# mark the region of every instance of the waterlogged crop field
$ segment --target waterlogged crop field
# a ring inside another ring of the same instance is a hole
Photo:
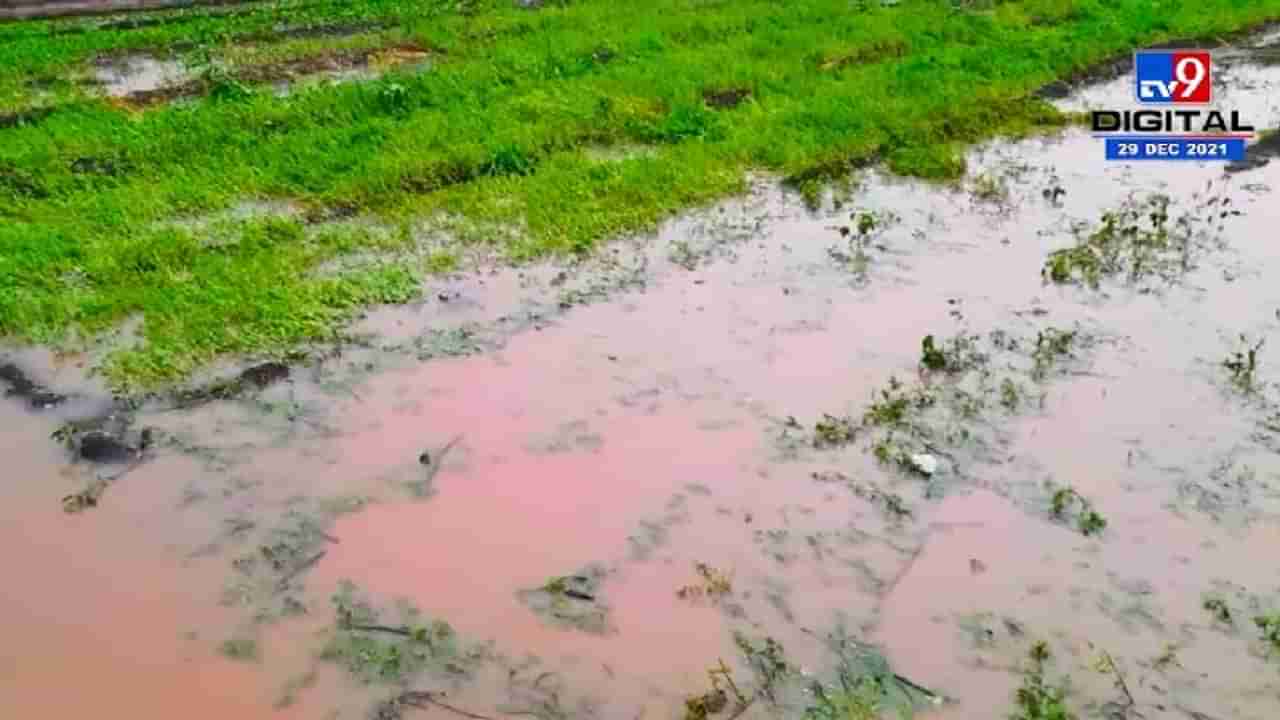
[[[1030,95],[1038,87],[1140,44],[1185,37],[1212,37],[1272,19],[1278,7],[1270,2],[903,2],[890,5],[832,0],[703,3],[675,0],[645,3],[424,0],[420,2],[284,3],[103,20],[11,23],[0,27],[0,191],[3,202],[0,333],[48,344],[76,343],[139,319],[138,339],[104,355],[101,367],[118,389],[177,381],[224,353],[282,352],[300,342],[331,337],[361,304],[412,299],[421,274],[452,266],[460,254],[479,248],[513,260],[587,250],[620,233],[645,230],[678,211],[744,191],[748,170],[775,171],[806,190],[877,158],[895,173],[932,178],[959,177],[963,143],[1063,122],[1062,116]],[[236,213],[263,201],[293,212]],[[354,255],[362,261],[337,273],[325,270]],[[347,75],[363,82],[307,82]]]
[[[1127,53],[1149,45],[1214,47],[1214,105],[1265,129],[1280,128],[1280,2],[1102,2],[494,2],[280,3],[0,24],[0,448],[0,553],[7,592],[0,594],[0,716],[258,718],[626,719],[1273,720],[1280,706],[1280,519],[1279,250],[1277,134],[1263,134],[1239,163],[1109,163],[1077,116],[1132,103]]]

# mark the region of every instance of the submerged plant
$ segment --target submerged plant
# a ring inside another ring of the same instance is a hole
[[[1030,650],[1031,666],[1024,675],[1022,686],[1016,691],[1015,698],[1016,709],[1009,720],[1075,720],[1076,716],[1068,710],[1065,702],[1066,694],[1065,688],[1051,684],[1045,679],[1045,666],[1051,656],[1048,646],[1044,641],[1037,641]]]
[[[1280,611],[1266,615],[1255,616],[1254,621],[1256,625],[1262,632],[1262,638],[1269,646],[1269,653],[1280,653]]]
[[[881,711],[880,702],[880,693],[874,680],[869,677],[863,677],[852,683],[845,675],[841,675],[839,688],[828,689],[816,683],[813,688],[815,704],[805,709],[805,720],[878,720]]]
[[[940,343],[931,334],[925,336],[922,340],[921,366],[928,370],[945,372],[953,374],[969,370],[979,366],[987,360],[987,356],[979,350],[977,336],[962,332]]]
[[[1077,526],[1081,533],[1086,536],[1096,535],[1104,530],[1107,525],[1106,519],[1099,513],[1095,509],[1090,501],[1078,493],[1075,489],[1068,486],[1055,491],[1051,500],[1051,513],[1054,518],[1061,520],[1066,518],[1069,510],[1074,507],[1079,506],[1079,511],[1076,517]]]
[[[852,420],[847,417],[840,417],[827,414],[823,414],[822,418],[815,423],[813,445],[818,448],[837,447],[849,444],[855,439],[856,431]]]
[[[1071,357],[1073,348],[1078,340],[1078,331],[1074,330],[1065,331],[1057,328],[1051,327],[1038,331],[1032,352],[1032,359],[1034,364],[1032,374],[1037,379],[1044,379],[1052,367],[1061,359]]]
[[[1224,598],[1217,596],[1212,596],[1204,599],[1202,608],[1211,613],[1215,620],[1224,624],[1232,625],[1233,619],[1232,614],[1230,609]]]
[[[1213,242],[1221,232],[1223,218],[1240,213],[1232,208],[1230,198],[1207,191],[1193,198],[1194,204],[1172,220],[1170,210],[1173,201],[1169,196],[1161,194],[1131,197],[1117,209],[1104,213],[1095,228],[1077,227],[1075,245],[1051,252],[1045,262],[1042,273],[1045,279],[1056,284],[1082,283],[1096,289],[1104,278],[1123,274],[1129,282],[1137,282],[1153,275],[1170,282],[1194,268],[1194,253]]]
[[[240,661],[248,661],[257,660],[259,652],[257,642],[252,638],[240,637],[226,640],[220,645],[219,649],[222,654],[228,658]]]
[[[705,563],[699,562],[695,564],[695,571],[702,579],[701,583],[683,586],[676,592],[680,598],[685,599],[704,597],[716,598],[732,594],[732,573],[725,573]]]
[[[1256,376],[1260,351],[1265,343],[1265,337],[1253,344],[1246,335],[1240,334],[1240,347],[1229,355],[1222,363],[1229,375],[1229,379],[1233,387],[1245,394],[1251,394],[1259,388]]]

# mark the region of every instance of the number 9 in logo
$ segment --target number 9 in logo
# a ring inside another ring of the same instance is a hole
[[[1176,85],[1175,95],[1177,102],[1194,103],[1208,103],[1211,99],[1210,54],[1206,52],[1183,52],[1174,54],[1174,78]]]

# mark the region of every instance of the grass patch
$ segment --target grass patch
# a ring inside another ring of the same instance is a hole
[[[201,9],[146,15],[98,28],[89,21],[31,21],[0,26],[0,336],[55,345],[72,344],[140,315],[144,320],[141,342],[108,357],[104,371],[118,388],[177,381],[221,354],[268,352],[331,336],[358,306],[411,298],[421,264],[403,260],[331,278],[309,272],[324,261],[365,247],[370,238],[324,239],[287,221],[246,223],[246,240],[226,249],[205,246],[201,231],[158,227],[172,218],[224,210],[248,198],[288,198],[310,207],[436,218],[463,241],[495,243],[513,259],[588,250],[611,235],[650,228],[673,213],[742,190],[748,169],[767,169],[791,178],[831,178],[878,158],[899,174],[952,179],[964,172],[963,145],[998,134],[1021,134],[1065,120],[1030,91],[1144,42],[1223,33],[1280,16],[1280,0],[1175,2],[1080,0],[1063,13],[1061,0],[959,4],[944,0],[851,4],[845,0],[696,4],[675,0],[623,4],[602,0],[550,4],[533,13],[507,0],[264,2],[218,18]],[[143,50],[201,60],[209,95],[136,112],[112,104],[72,82],[97,56]],[[434,67],[421,73],[397,72],[366,82],[307,87],[284,97],[245,81],[236,64],[287,63],[324,52],[397,46],[430,49]],[[594,161],[590,148],[643,145],[654,151],[611,164]],[[368,28],[361,37],[326,31],[325,26]]]

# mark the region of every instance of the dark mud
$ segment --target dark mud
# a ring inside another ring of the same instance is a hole
[[[7,129],[40,123],[56,112],[56,108],[36,108],[24,111],[0,113],[0,128]]]
[[[18,402],[0,404],[0,448],[14,461],[0,501],[0,534],[15,591],[0,599],[7,644],[0,657],[0,710],[40,707],[43,717],[69,718],[109,709],[161,717],[393,717],[453,713],[571,718],[665,716],[845,718],[868,706],[982,720],[1015,712],[1014,692],[1035,676],[1029,653],[1044,642],[1043,684],[1070,688],[1064,702],[1080,717],[1135,710],[1147,718],[1271,720],[1279,682],[1265,648],[1280,577],[1266,559],[1280,536],[1273,342],[1261,347],[1245,391],[1228,367],[1243,332],[1254,342],[1277,333],[1275,163],[1225,177],[1221,165],[1104,165],[1099,143],[1075,128],[1054,137],[988,144],[971,153],[972,182],[937,188],[868,170],[845,192],[805,201],[765,179],[747,197],[669,224],[655,237],[619,242],[594,259],[455,273],[431,282],[419,304],[371,310],[341,348],[290,372],[228,373],[245,391],[180,409],[160,398],[138,407],[128,428],[155,428],[150,460],[115,480],[92,513],[62,514],[55,499],[92,486],[100,471],[48,442],[65,406],[35,414]],[[1176,273],[1101,273],[1095,283],[1057,283],[1041,274],[1053,253],[1075,247],[1135,197],[1166,195],[1171,219],[1194,207],[1211,180],[1239,212]],[[1260,123],[1280,124],[1271,102],[1280,77],[1271,67],[1236,66],[1218,97]],[[1127,102],[1124,79],[1084,90],[1063,106]],[[602,616],[607,632],[582,632],[572,618]],[[1222,597],[1231,625],[1204,608],[1207,595]],[[31,374],[62,390],[53,366]],[[81,679],[77,693],[63,692],[67,672]]]
[[[55,18],[79,16],[108,15],[127,12],[169,9],[209,8],[208,12],[219,12],[218,8],[227,6],[246,5],[252,8],[253,3],[249,0],[11,0],[0,8],[0,21],[14,19]],[[127,29],[150,26],[164,22],[180,22],[183,15],[174,15],[172,19],[150,18],[133,19],[125,17],[101,23],[97,27],[110,27],[117,26]],[[56,28],[54,32],[84,32],[79,28]]]
[[[1173,50],[1189,48],[1215,49],[1215,62],[1262,64],[1274,63],[1277,57],[1276,34],[1280,29],[1280,22],[1273,22],[1261,28],[1254,28],[1233,33],[1215,35],[1196,38],[1181,38],[1151,45],[1141,49],[1154,50]],[[1035,96],[1048,100],[1064,100],[1085,87],[1113,81],[1122,76],[1131,73],[1133,65],[1133,52],[1125,52],[1110,59],[1082,69],[1066,78],[1049,83],[1036,91]]]
[[[60,404],[66,400],[66,396],[52,391],[31,380],[24,371],[13,363],[0,363],[0,380],[8,384],[3,395],[7,398],[17,397],[34,409],[46,409]]]
[[[1247,147],[1244,160],[1232,163],[1227,166],[1227,172],[1235,173],[1258,169],[1266,165],[1276,157],[1280,155],[1280,131],[1274,129],[1257,141],[1252,143]]]

